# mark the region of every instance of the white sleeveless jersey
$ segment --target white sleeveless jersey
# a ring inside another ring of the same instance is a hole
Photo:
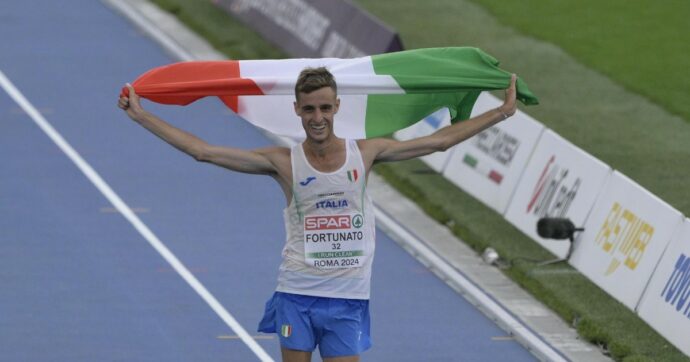
[[[372,261],[375,247],[375,222],[373,205],[366,192],[366,178],[363,160],[355,140],[346,140],[346,162],[336,171],[325,174],[312,167],[307,160],[301,144],[294,146],[291,151],[293,200],[283,212],[287,238],[279,273],[277,291],[297,294],[336,298],[369,299]]]

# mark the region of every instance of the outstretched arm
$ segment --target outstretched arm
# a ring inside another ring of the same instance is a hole
[[[406,141],[399,141],[380,138],[360,141],[359,145],[369,166],[375,162],[399,161],[426,155],[438,151],[444,151],[489,127],[512,116],[517,111],[516,100],[516,75],[512,74],[510,86],[506,89],[504,103],[499,107],[475,117],[441,129],[431,135]]]
[[[123,109],[130,118],[166,142],[197,160],[210,163],[236,171],[247,173],[277,175],[280,164],[286,163],[282,159],[287,155],[289,165],[289,150],[276,147],[260,149],[250,151],[234,148],[214,146],[192,134],[171,125],[144,109],[140,103],[140,98],[136,93],[132,86],[128,84],[129,97],[120,97],[118,104],[119,108]]]

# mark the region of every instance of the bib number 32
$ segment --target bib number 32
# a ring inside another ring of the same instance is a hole
[[[308,264],[315,267],[328,269],[335,268],[353,268],[362,266],[364,254],[365,236],[362,228],[364,221],[362,214],[343,214],[335,215],[304,216],[305,255],[305,259]]]

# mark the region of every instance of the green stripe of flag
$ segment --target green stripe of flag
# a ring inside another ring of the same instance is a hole
[[[494,90],[508,88],[510,81],[510,73],[500,69],[496,59],[476,48],[431,48],[384,54],[372,56],[373,69],[377,75],[391,75],[407,94],[401,95],[369,95],[367,99],[365,130],[367,138],[390,134],[413,124],[439,109],[445,107],[449,109],[452,122],[468,119],[481,90]],[[526,104],[539,104],[537,99],[522,80],[518,78],[517,91],[519,100]]]

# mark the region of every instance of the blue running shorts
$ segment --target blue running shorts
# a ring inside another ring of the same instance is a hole
[[[277,333],[280,339],[281,346],[288,349],[313,352],[318,344],[321,357],[333,357],[357,355],[371,347],[370,332],[369,301],[365,300],[318,297],[276,292],[266,304],[264,317],[259,324],[258,332]]]

